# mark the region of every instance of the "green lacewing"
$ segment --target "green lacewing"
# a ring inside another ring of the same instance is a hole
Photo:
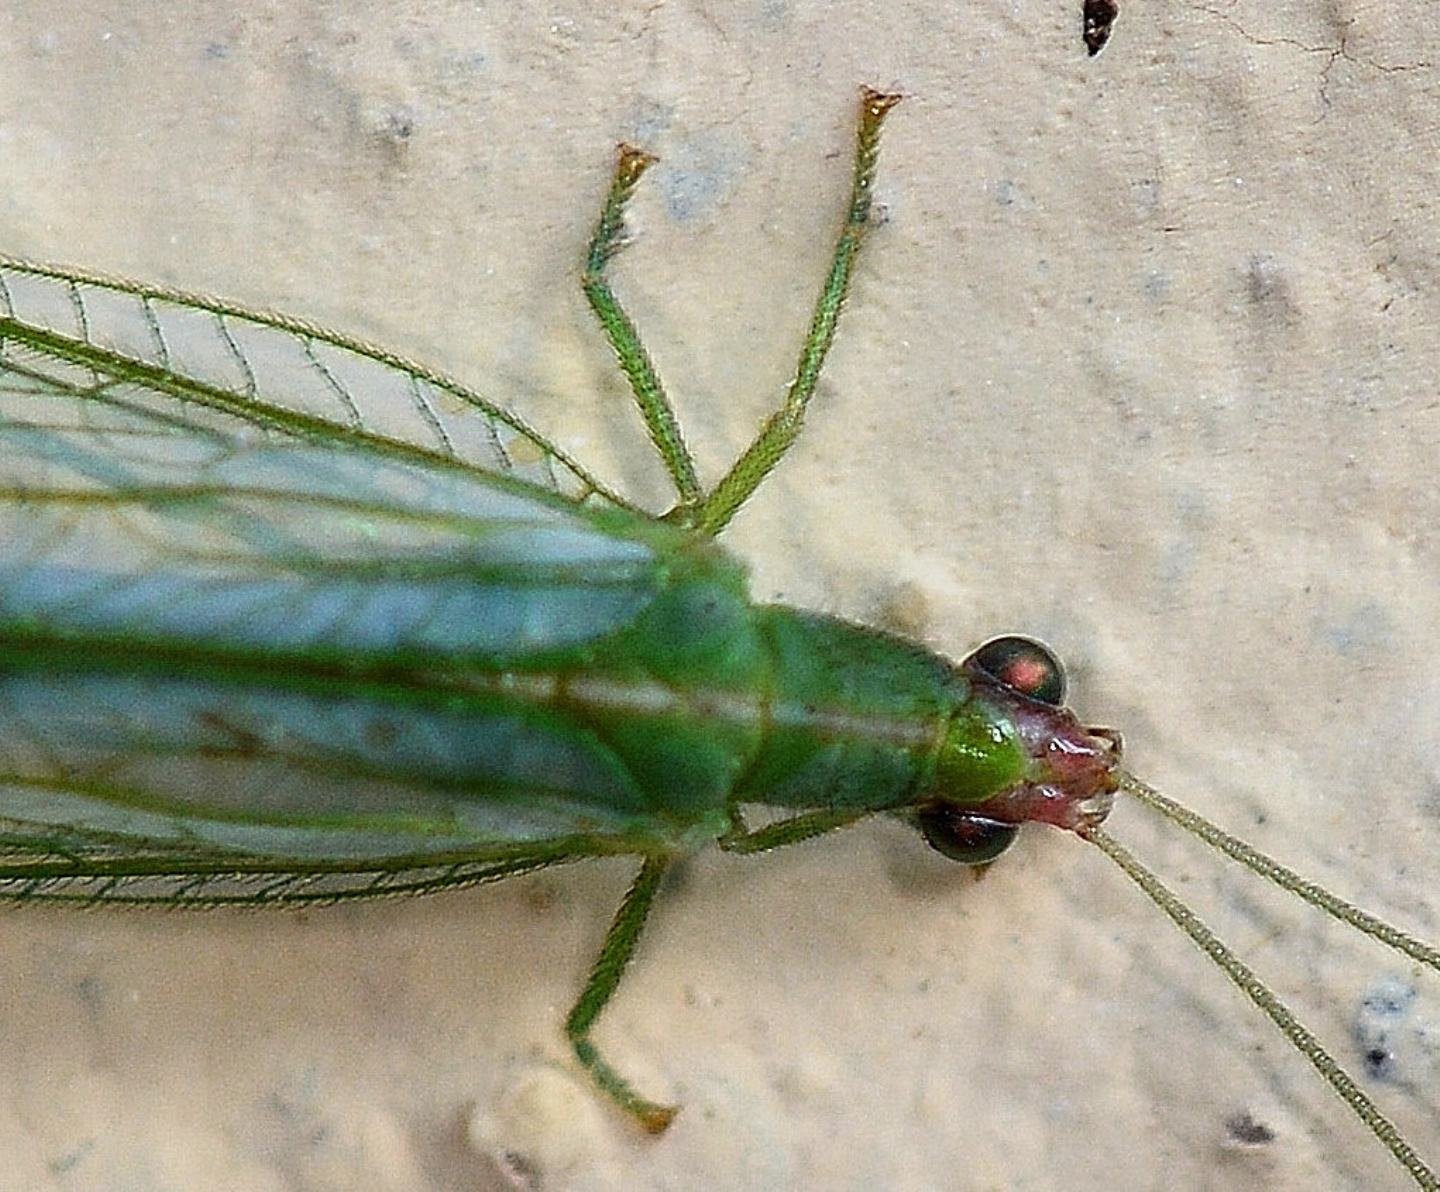
[[[737,854],[771,851],[881,814],[905,822],[941,855],[969,865],[995,861],[1026,821],[1066,828],[1103,850],[1271,1019],[1423,1188],[1437,1178],[1362,1090],[1268,988],[1102,826],[1118,793],[1135,797],[1273,882],[1434,970],[1438,952],[1321,889],[1148,787],[1122,767],[1120,734],[1081,722],[1065,705],[1064,670],[1046,646],[1018,635],[991,639],[957,664],[903,639],[824,615],[750,600],[743,566],[715,540],[799,437],[868,226],[881,128],[898,95],[863,92],[850,198],[795,374],[782,403],[716,485],[703,486],[664,388],[608,277],[631,194],[653,158],[624,146],[582,269],[583,290],[621,367],[677,498],[663,517],[640,510],[507,410],[437,372],[312,324],[132,282],[0,259],[0,523],[0,661],[6,717],[0,791],[0,895],[11,899],[182,906],[319,904],[478,885],[589,857],[632,856],[639,868],[564,1027],[578,1062],[615,1106],[650,1133],[665,1130],[677,1108],[641,1095],[596,1049],[590,1031],[624,973],[664,874],[676,859],[712,844]]]

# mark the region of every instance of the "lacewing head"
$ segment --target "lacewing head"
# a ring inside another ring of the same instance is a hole
[[[949,858],[972,864],[991,861],[1008,847],[1024,821],[1042,822],[1081,833],[1107,818],[1121,780],[1122,741],[1116,730],[1083,725],[1064,704],[1064,669],[1047,647],[1031,639],[1011,636],[994,639],[977,649],[959,668],[972,687],[966,713],[955,718],[941,747],[935,775],[914,815],[928,843]]]

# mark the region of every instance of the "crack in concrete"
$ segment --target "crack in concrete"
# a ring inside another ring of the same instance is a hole
[[[1387,63],[1368,56],[1353,53],[1348,46],[1350,29],[1355,23],[1354,17],[1339,22],[1341,28],[1338,42],[1331,44],[1310,44],[1295,38],[1281,36],[1265,37],[1252,33],[1231,13],[1209,5],[1199,4],[1192,6],[1194,10],[1217,19],[1250,44],[1263,47],[1288,47],[1310,54],[1325,55],[1326,61],[1320,72],[1319,98],[1326,111],[1331,107],[1330,88],[1331,73],[1336,63],[1341,60],[1385,74],[1409,73],[1433,68],[1434,63],[1428,60],[1398,63]]]

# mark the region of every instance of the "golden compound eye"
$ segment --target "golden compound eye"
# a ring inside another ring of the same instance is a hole
[[[1007,687],[1034,700],[1057,707],[1063,704],[1065,696],[1065,675],[1063,666],[1049,648],[1034,639],[1018,636],[1002,636],[983,644],[969,656],[966,664]]]
[[[971,865],[984,864],[994,860],[1010,846],[1019,831],[1018,825],[968,813],[952,805],[935,804],[918,810],[916,820],[926,842],[939,853],[952,860]]]

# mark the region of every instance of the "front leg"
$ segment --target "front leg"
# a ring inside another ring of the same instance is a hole
[[[657,160],[650,153],[622,144],[613,180],[588,250],[581,278],[582,288],[630,385],[648,432],[675,487],[680,509],[697,507],[703,497],[693,461],[671,403],[636,328],[613,291],[608,276],[608,265],[623,243],[624,213],[639,177]]]

